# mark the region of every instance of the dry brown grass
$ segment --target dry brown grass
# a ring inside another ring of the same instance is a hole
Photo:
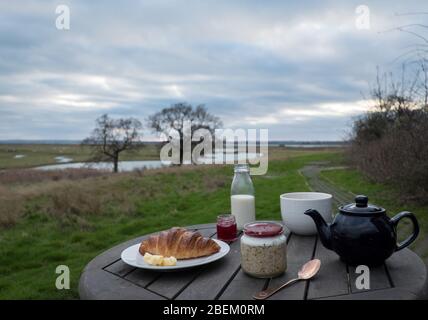
[[[105,199],[97,195],[99,189],[101,179],[108,178],[111,174],[107,172],[87,169],[74,169],[59,171],[42,171],[36,170],[25,169],[21,170],[7,170],[0,172],[0,226],[10,226],[15,224],[27,211],[27,203],[35,203],[31,208],[32,213],[35,211],[57,216],[62,219],[83,216],[87,214],[100,214],[103,207],[102,203]]]
[[[26,169],[0,171],[0,225],[12,225],[28,211],[26,204],[31,203],[30,211],[54,216],[64,223],[73,222],[86,228],[86,216],[91,215],[100,215],[118,211],[124,214],[135,214],[137,202],[160,197],[173,187],[175,193],[182,194],[197,192],[213,192],[228,185],[233,174],[232,170],[223,170],[225,166],[215,166],[220,170],[214,175],[212,170],[208,170],[206,165],[193,166],[171,167],[158,169],[144,170],[138,170],[131,172],[113,174],[109,172],[90,169],[73,169],[53,171],[45,171]],[[284,159],[305,154],[317,153],[321,150],[291,150],[278,148],[269,154],[269,159]],[[184,179],[180,176],[190,174],[189,178]],[[324,152],[331,152],[328,148]]]
[[[93,214],[97,215],[101,213],[102,205],[102,199],[87,191],[87,189],[71,183],[67,183],[62,186],[50,194],[50,205],[48,205],[48,212],[56,216],[66,215],[78,215]]]
[[[17,220],[22,216],[23,212],[23,207],[24,199],[19,195],[15,193],[0,185],[0,226],[10,226],[16,223]]]
[[[98,170],[94,169],[84,168],[80,169],[50,170],[48,171],[29,169],[20,169],[6,170],[0,171],[0,184],[13,184],[30,183],[46,181],[73,180],[83,179],[98,176],[107,175],[111,172]]]
[[[287,160],[291,158],[306,155],[323,153],[327,153],[336,152],[343,148],[336,147],[338,148],[325,147],[303,148],[276,147],[269,149],[269,161],[276,160]]]
[[[112,214],[119,212],[126,215],[133,215],[139,202],[161,197],[165,194],[172,194],[185,195],[189,193],[200,192],[211,193],[230,184],[230,180],[233,175],[233,170],[231,166],[217,165],[213,171],[213,166],[200,165],[196,166],[169,167],[160,169],[142,170],[117,174],[90,169],[72,169],[57,171],[43,171],[27,169],[15,170],[8,170],[0,172],[0,225],[10,226],[17,222],[24,215],[28,213],[44,214],[55,217],[62,224],[76,224],[83,228],[89,228],[87,221],[88,216]],[[269,160],[276,159],[284,159],[305,154],[320,153],[320,150],[286,150],[276,150],[269,154]],[[324,152],[331,152],[328,148]]]
[[[77,224],[84,228],[88,228],[87,218],[91,215],[102,215],[119,212],[122,214],[131,215],[135,213],[138,202],[160,197],[171,191],[179,195],[197,192],[213,192],[228,185],[233,174],[232,166],[225,170],[225,166],[214,166],[219,169],[214,173],[206,168],[213,166],[200,165],[196,166],[169,167],[160,169],[142,170],[136,170],[132,172],[114,174],[109,172],[87,169],[73,169],[54,171],[45,171],[26,169],[0,171],[0,225],[7,226],[14,225],[25,213],[38,213],[53,216],[62,224]],[[294,151],[278,150],[273,157],[284,158],[287,154],[293,156],[312,153],[312,150]],[[183,178],[184,174],[188,178]]]
[[[178,194],[201,191],[212,192],[225,186],[229,177],[222,175],[214,175],[203,166],[185,166],[115,174],[85,169],[64,170],[68,172],[25,170],[4,171],[0,175],[0,226],[10,226],[16,223],[26,212],[46,214],[55,217],[61,224],[66,225],[71,223],[76,224],[83,228],[89,228],[86,218],[90,215],[100,215],[115,212],[130,215],[136,212],[136,202],[163,196],[168,189],[174,188]],[[179,177],[191,173],[195,175],[189,179],[183,179]],[[168,182],[174,180],[173,184]]]

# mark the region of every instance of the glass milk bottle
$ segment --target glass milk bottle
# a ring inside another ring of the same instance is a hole
[[[238,230],[242,230],[245,224],[251,222],[255,221],[255,202],[254,189],[252,181],[249,172],[249,166],[245,164],[239,164],[235,165],[234,172],[234,176],[233,181],[231,187],[231,214],[235,216],[237,227]]]

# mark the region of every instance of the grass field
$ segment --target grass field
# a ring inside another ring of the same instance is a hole
[[[77,145],[68,145],[32,144],[0,144],[0,169],[20,168],[24,168],[56,163],[55,157],[62,156],[72,158],[74,162],[89,161],[91,157],[91,152],[88,147]],[[155,160],[159,159],[159,153],[157,147],[154,145],[145,145],[143,148],[133,152],[124,152],[121,156],[120,160]],[[20,158],[14,158],[17,156],[25,156]]]
[[[115,174],[102,173],[81,175],[75,173],[52,176],[31,176],[30,182],[25,182],[26,173],[22,176],[11,175],[4,181],[0,172],[0,202],[7,210],[0,210],[0,215],[11,214],[9,222],[0,227],[0,299],[76,299],[78,279],[83,268],[93,257],[116,244],[140,235],[168,228],[172,226],[214,222],[217,214],[230,211],[229,194],[233,170],[232,166],[198,166]],[[298,170],[312,161],[322,161],[337,165],[341,163],[342,156],[338,150],[290,150],[278,148],[269,152],[269,170],[266,175],[253,177],[256,193],[256,210],[258,219],[280,219],[279,194],[286,192],[309,190],[305,179]],[[352,190],[356,188],[370,195],[375,194],[374,200],[385,201],[381,203],[386,206],[395,205],[392,199],[381,198],[381,186],[373,186],[369,181],[361,180],[356,173],[350,170],[335,170],[323,173],[323,178],[329,179],[341,187]],[[56,290],[55,285],[55,268],[61,264],[69,266],[71,273],[71,290]],[[414,208],[424,225],[423,230],[426,235],[426,222],[421,211]],[[17,170],[29,172],[34,170]]]

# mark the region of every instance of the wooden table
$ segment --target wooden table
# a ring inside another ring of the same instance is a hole
[[[426,267],[420,258],[409,249],[401,250],[388,259],[383,266],[370,269],[370,290],[358,290],[354,282],[359,275],[355,273],[355,268],[342,263],[334,252],[325,249],[316,237],[303,237],[288,233],[287,255],[288,259],[288,268],[286,273],[275,279],[258,279],[247,276],[240,268],[240,247],[239,240],[231,244],[231,251],[226,257],[211,264],[184,271],[163,273],[139,269],[126,265],[120,258],[121,251],[129,246],[138,243],[148,235],[131,240],[106,251],[91,261],[86,267],[80,278],[79,291],[81,299],[175,299],[179,300],[218,299],[252,299],[252,294],[269,286],[276,286],[296,276],[301,265],[312,258],[319,258],[322,264],[319,274],[312,280],[299,282],[269,298],[272,299],[419,299],[426,282]],[[188,229],[195,230],[208,237],[216,237],[215,224],[190,226]]]

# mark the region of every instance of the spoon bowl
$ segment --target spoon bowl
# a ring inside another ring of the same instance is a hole
[[[316,275],[319,270],[321,265],[321,261],[318,259],[313,259],[304,264],[301,268],[298,273],[298,278],[303,280],[307,280],[311,278]]]
[[[267,298],[271,296],[285,287],[300,280],[307,280],[313,277],[317,274],[319,270],[322,262],[318,259],[314,259],[305,263],[301,268],[298,273],[298,278],[293,279],[276,288],[263,290],[252,297],[258,300],[262,300]]]

